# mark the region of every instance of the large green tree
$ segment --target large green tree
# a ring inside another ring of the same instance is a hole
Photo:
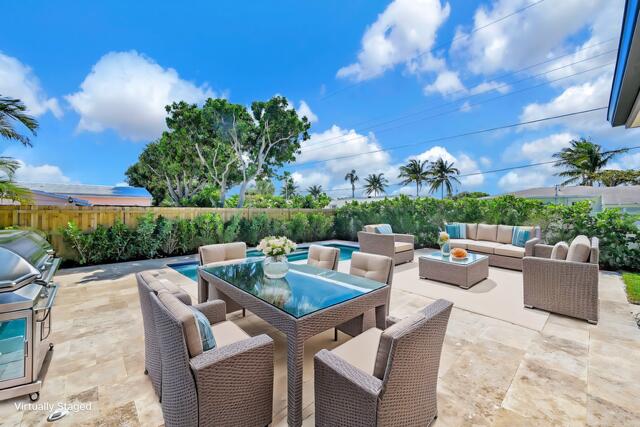
[[[399,168],[400,172],[398,177],[403,179],[402,184],[407,185],[415,182],[416,188],[416,197],[419,197],[421,188],[424,182],[428,181],[429,173],[428,161],[423,161],[412,159],[406,164]]]
[[[312,196],[315,199],[317,199],[323,194],[323,190],[321,185],[313,185],[307,188],[307,190],[308,194]]]
[[[603,170],[595,174],[594,180],[605,186],[612,187],[622,185],[640,185],[640,170],[628,169],[630,170]]]
[[[378,174],[372,174],[368,175],[365,179],[365,184],[364,188],[365,190],[365,194],[370,195],[372,194],[377,197],[380,194],[384,194],[388,185],[388,180],[385,178],[383,172]]]
[[[435,162],[432,163],[429,172],[429,177],[428,181],[430,185],[429,193],[433,193],[439,189],[441,190],[441,198],[444,199],[444,195],[445,189],[448,197],[452,195],[454,184],[461,184],[457,176],[460,172],[459,169],[454,167],[454,162],[450,163],[442,158],[438,158]]]
[[[559,160],[553,165],[564,170],[555,174],[566,179],[561,185],[575,184],[589,186],[593,186],[596,181],[597,174],[617,155],[627,152],[629,149],[622,149],[603,151],[601,146],[591,141],[581,137],[580,139],[571,141],[569,146],[554,154],[553,157]]]

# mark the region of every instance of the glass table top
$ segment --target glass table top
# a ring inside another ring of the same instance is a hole
[[[467,265],[471,264],[488,257],[485,255],[469,252],[466,258],[462,259],[456,259],[451,256],[443,256],[440,251],[436,251],[420,256],[420,258],[425,258],[431,260],[443,262],[452,264],[461,265]]]
[[[283,279],[270,279],[263,275],[262,259],[249,259],[242,262],[218,266],[206,267],[203,270],[228,283],[274,306],[295,317],[300,318],[313,312],[333,306],[363,295],[386,286],[382,283],[368,279],[304,264],[289,264],[289,271]]]

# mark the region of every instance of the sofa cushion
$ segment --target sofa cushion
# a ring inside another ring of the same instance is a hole
[[[203,347],[201,338],[196,323],[194,315],[190,308],[182,302],[176,298],[177,297],[164,289],[157,294],[159,299],[173,316],[175,318],[182,324],[185,339],[190,357],[195,357],[203,352]]]
[[[379,344],[375,358],[375,363],[373,373],[373,375],[380,379],[383,379],[389,360],[389,358],[393,341],[401,337],[408,331],[414,328],[416,324],[424,320],[424,314],[420,313],[414,313],[389,327],[380,335]]]
[[[412,244],[407,242],[395,242],[394,245],[394,252],[397,253],[407,251],[415,249],[414,248]]]
[[[582,235],[578,235],[572,242],[569,248],[566,259],[567,261],[580,262],[588,262],[590,254],[591,248],[591,243],[587,236]]]
[[[488,241],[495,242],[497,239],[497,232],[498,226],[496,225],[482,224],[478,224],[477,236],[476,240]]]
[[[467,239],[476,240],[477,236],[478,224],[474,223],[467,223],[466,226],[466,237]]]
[[[393,231],[390,225],[388,224],[381,224],[375,227],[375,232],[379,234],[393,234]]]
[[[502,244],[496,242],[480,241],[475,241],[467,245],[467,249],[477,252],[493,254],[496,247],[502,246]]]
[[[466,249],[468,248],[468,244],[477,242],[475,240],[467,239],[450,239],[450,247],[453,248],[461,248]]]
[[[226,346],[231,344],[237,342],[244,340],[251,337],[247,333],[234,323],[230,321],[222,321],[224,322],[217,323],[211,326],[212,331],[216,339],[217,346],[218,348]]]
[[[509,244],[504,244],[499,246],[494,249],[494,254],[499,255],[517,258],[523,258],[525,254],[525,249],[521,247],[516,246]]]
[[[501,243],[507,244],[511,244],[512,243],[513,231],[514,227],[512,226],[502,225],[498,225],[497,236],[497,241]]]
[[[371,328],[344,343],[332,350],[333,353],[343,359],[351,365],[361,370],[370,375],[373,375],[377,352],[382,331],[376,328]]]
[[[559,260],[566,260],[568,255],[569,247],[567,243],[563,241],[560,241],[555,244],[551,252],[550,259]]]
[[[445,224],[445,230],[449,237],[453,239],[466,239],[466,224],[460,223]]]

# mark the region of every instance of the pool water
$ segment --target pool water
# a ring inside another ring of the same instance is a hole
[[[190,262],[170,264],[168,266],[192,280],[197,281],[197,268],[199,264],[197,261]],[[355,246],[336,244],[325,244],[324,246],[338,248],[340,249],[340,260],[350,260],[353,252],[358,250],[359,248]],[[306,260],[308,257],[308,248],[306,247],[298,250],[286,256],[289,261],[297,261]],[[263,256],[263,253],[257,250],[247,250],[247,257],[259,257]]]

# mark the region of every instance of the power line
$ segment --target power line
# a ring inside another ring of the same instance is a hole
[[[537,1],[499,18],[480,27],[475,28],[468,33],[461,34],[453,38],[447,43],[441,43],[425,51],[419,53],[411,59],[414,60],[420,58],[430,52],[441,48],[451,44],[457,40],[468,37],[475,33],[525,11],[530,8],[535,6],[545,1],[546,0],[539,0]],[[346,90],[362,85],[365,81],[363,80],[356,83],[343,87],[321,97],[317,100],[324,100],[332,97]]]

